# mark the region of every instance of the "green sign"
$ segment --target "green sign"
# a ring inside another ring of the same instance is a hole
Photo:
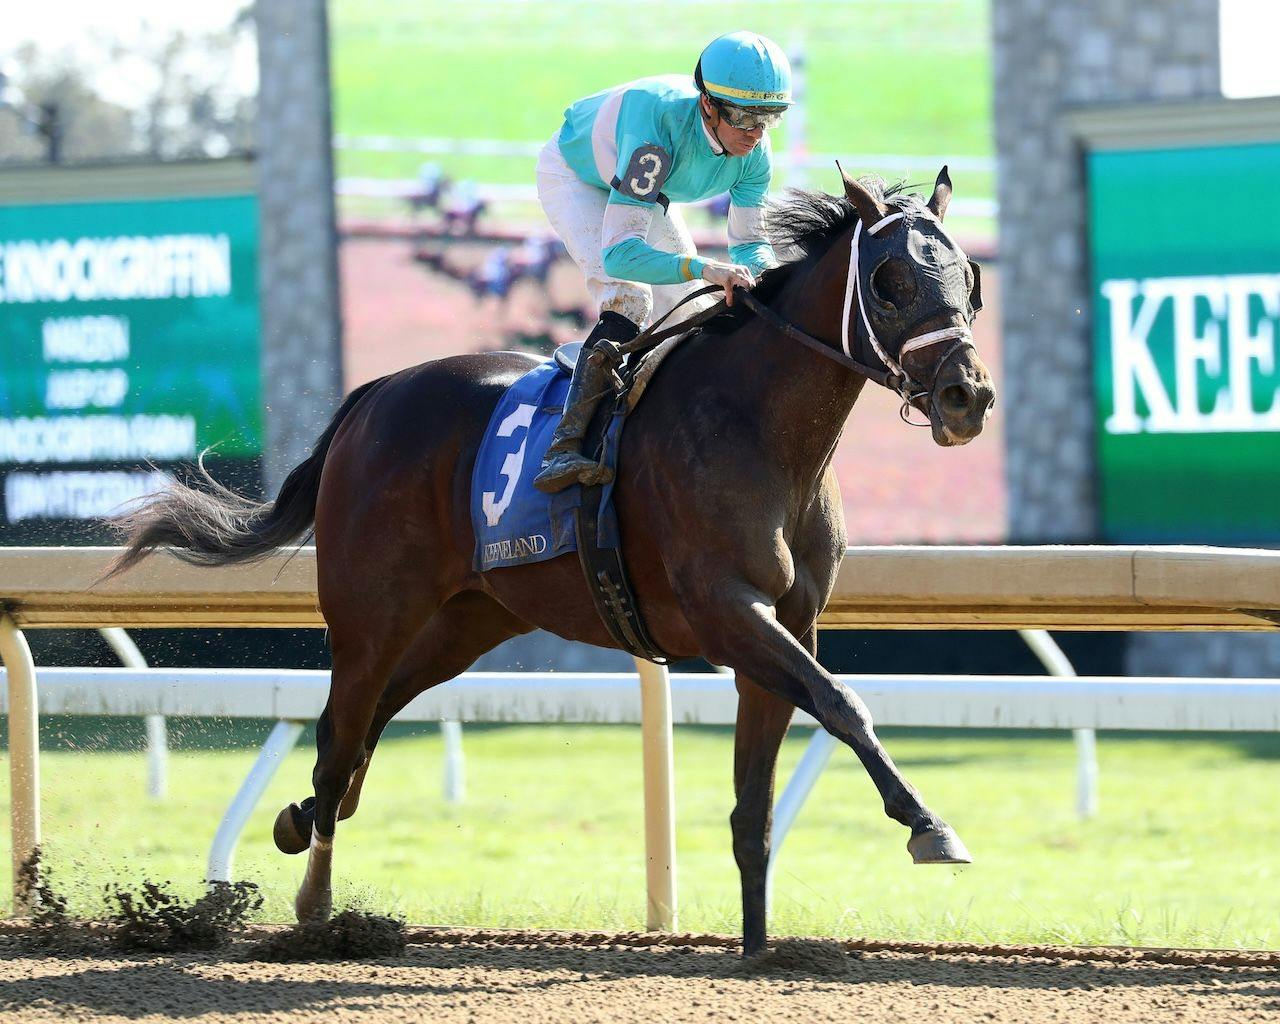
[[[1277,328],[1280,324],[1280,205],[1274,201],[1280,174],[1280,143],[1196,148],[1093,152],[1088,155],[1094,354],[1101,530],[1110,541],[1263,543],[1280,540],[1280,367],[1277,363]]]
[[[4,485],[0,540],[28,539],[37,526],[97,518],[164,484],[164,472],[214,447],[216,463],[240,483],[257,474],[262,448],[259,352],[257,201],[251,194],[173,199],[0,206],[0,471]]]

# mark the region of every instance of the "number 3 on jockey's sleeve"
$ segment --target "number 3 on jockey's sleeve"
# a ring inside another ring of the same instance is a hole
[[[660,191],[671,170],[671,156],[663,147],[652,144],[645,144],[633,148],[623,169],[619,171],[616,192],[632,201],[651,204],[657,202]]]

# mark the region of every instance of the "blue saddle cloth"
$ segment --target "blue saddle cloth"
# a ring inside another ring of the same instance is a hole
[[[577,550],[573,513],[582,503],[582,487],[575,485],[551,496],[535,489],[532,483],[560,419],[570,382],[569,374],[551,359],[527,372],[507,389],[494,409],[478,452],[471,484],[471,514],[476,540],[473,564],[478,571],[543,561]],[[604,486],[597,526],[600,547],[618,548],[620,541],[613,501],[613,482]],[[625,415],[620,411],[612,416],[606,429],[604,453],[605,463],[617,471],[618,444]]]

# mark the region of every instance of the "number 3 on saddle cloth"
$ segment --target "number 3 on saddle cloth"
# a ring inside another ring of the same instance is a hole
[[[599,614],[616,642],[635,656],[665,664],[667,657],[648,635],[631,592],[622,557],[620,532],[613,502],[614,482],[598,487],[572,486],[551,496],[534,488],[532,482],[559,422],[580,342],[559,348],[555,357],[530,370],[507,389],[493,411],[478,452],[471,484],[471,517],[476,538],[473,566],[478,571],[539,562],[577,551]],[[617,475],[619,442],[629,407],[624,397],[602,402],[585,437],[582,451],[605,462]]]

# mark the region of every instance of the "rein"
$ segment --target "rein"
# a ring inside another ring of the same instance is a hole
[[[749,291],[741,290],[734,295],[755,315],[781,333],[803,344],[823,356],[898,394],[904,400],[899,416],[911,426],[927,426],[910,420],[910,409],[915,401],[931,394],[932,388],[919,383],[883,348],[869,321],[858,272],[859,246],[863,223],[859,220],[852,235],[841,327],[841,348],[837,349],[805,331],[764,304]],[[658,329],[677,309],[696,299],[723,290],[720,285],[708,285],[687,295],[658,320],[631,341],[616,347],[621,355],[647,351],[671,337],[693,330],[723,312],[728,306],[724,299],[684,320],[662,330]],[[956,352],[974,345],[971,332],[968,327],[952,327],[924,333],[907,339],[900,348],[899,356],[951,339],[952,344],[936,364],[933,381]],[[883,368],[864,364],[852,355],[850,344],[857,327],[851,328],[851,313],[855,295],[865,333]],[[887,225],[904,218],[902,211],[885,217],[866,230],[873,235]]]

